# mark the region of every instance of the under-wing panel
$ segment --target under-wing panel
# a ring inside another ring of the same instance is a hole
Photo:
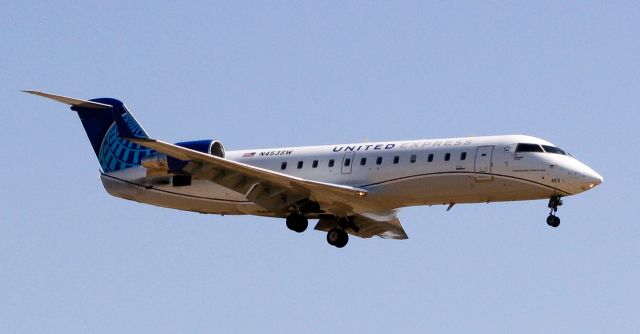
[[[359,214],[354,216],[348,217],[349,223],[355,225],[355,228],[349,228],[345,230],[352,235],[363,238],[369,238],[376,236],[387,239],[408,239],[408,236],[404,230],[398,218],[394,216],[384,220],[379,220],[367,217],[361,214]],[[339,225],[338,220],[329,219],[320,219],[314,229],[327,232]]]

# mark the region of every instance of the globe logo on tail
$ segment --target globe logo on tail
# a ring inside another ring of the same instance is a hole
[[[117,127],[114,121],[107,131],[103,139],[98,156],[103,172],[111,172],[140,165],[140,160],[152,154],[152,150],[123,139],[119,137]],[[129,113],[124,113],[122,116],[134,135],[147,136],[144,131]]]

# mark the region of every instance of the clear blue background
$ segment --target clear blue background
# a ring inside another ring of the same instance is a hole
[[[0,93],[2,162],[0,166],[0,333],[184,333],[239,332],[500,333],[637,333],[640,328],[640,228],[638,222],[638,108],[640,101],[640,9],[636,2],[349,2],[307,3],[297,2],[213,3],[4,1],[0,13]],[[516,133],[534,134],[561,146],[605,176],[603,186],[565,201],[558,230],[545,225],[546,201],[461,205],[446,213],[443,206],[407,208],[399,215],[411,239],[403,241],[353,239],[342,251],[327,245],[323,232],[291,233],[280,219],[202,215],[137,204],[107,196],[99,182],[97,162],[76,115],[60,104],[18,92],[22,89],[37,89],[82,98],[110,96],[124,100],[150,134],[169,141],[218,138],[230,149]]]

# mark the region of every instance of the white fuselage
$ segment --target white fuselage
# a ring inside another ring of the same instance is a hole
[[[228,159],[306,179],[365,188],[368,192],[367,201],[375,203],[380,213],[407,206],[441,204],[487,202],[544,199],[553,196],[568,196],[588,190],[602,182],[602,177],[590,168],[569,155],[545,152],[515,152],[520,143],[554,146],[550,143],[535,137],[520,135],[473,137],[351,144],[231,151],[225,155]],[[225,214],[250,214],[270,216],[276,215],[246,199],[245,195],[228,189],[206,179],[193,179],[190,186],[173,186],[166,177],[148,176],[145,167],[135,167],[101,175],[106,190],[114,196],[160,206],[204,213]]]

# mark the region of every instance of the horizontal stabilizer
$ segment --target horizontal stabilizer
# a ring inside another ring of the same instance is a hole
[[[90,101],[73,98],[44,92],[28,90],[24,90],[23,92],[36,95],[57,101],[66,104],[79,107],[91,109],[107,109],[112,108],[112,105],[106,104]]]

